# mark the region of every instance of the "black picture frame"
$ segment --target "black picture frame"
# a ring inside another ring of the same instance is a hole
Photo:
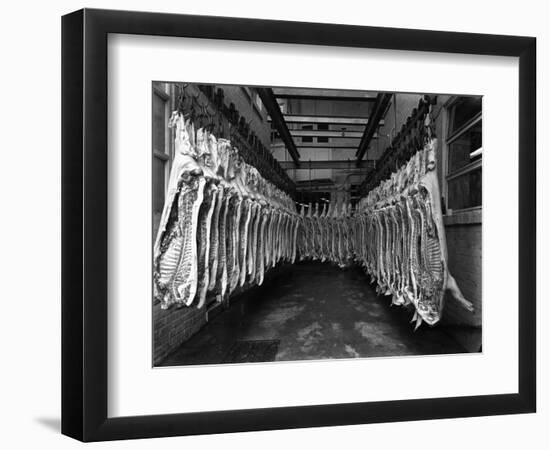
[[[233,18],[84,9],[62,17],[62,433],[83,441],[91,441],[341,425],[535,412],[536,406],[536,59],[536,38],[530,37],[478,34]],[[518,293],[519,321],[519,393],[508,394],[306,406],[108,418],[107,413],[107,105],[107,37],[109,33],[200,38],[385,49],[509,56],[519,57],[519,289]]]

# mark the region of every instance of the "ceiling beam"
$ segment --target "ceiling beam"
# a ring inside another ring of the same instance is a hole
[[[379,93],[372,110],[371,119],[365,129],[356,154],[357,159],[356,164],[359,165],[374,135],[377,130],[378,126],[382,124],[383,116],[388,106],[392,96],[392,94]]]
[[[323,130],[289,130],[293,138],[298,137],[321,137],[334,138],[357,139],[361,139],[363,132],[361,131],[345,131],[331,130],[327,131]]]
[[[353,116],[349,117],[345,116],[337,116],[315,115],[307,115],[287,114],[283,116],[286,123],[321,123],[339,125],[361,125],[366,126],[369,122],[369,117],[361,117]],[[271,117],[267,120],[272,120]]]
[[[349,90],[324,89],[302,88],[273,88],[274,96],[281,98],[301,98],[324,97],[331,100],[352,99],[357,99],[360,101],[374,101],[376,98],[376,92],[357,91]]]
[[[269,88],[255,88],[271,118],[273,124],[277,130],[296,166],[300,165],[299,164],[300,155],[293,140],[272,90]]]
[[[302,190],[312,190],[316,188],[327,188],[334,187],[335,183],[331,180],[323,181],[315,180],[311,180],[311,182],[307,181],[303,182],[298,182],[296,185],[297,189]]]
[[[337,142],[329,142],[325,143],[321,142],[322,143],[316,142],[300,142],[297,144],[298,152],[302,148],[317,148],[328,149],[332,148],[345,149],[351,149],[356,150],[358,147],[358,143],[354,144],[353,143]]]
[[[334,184],[332,179],[328,178],[314,178],[316,179],[305,180],[301,180],[296,182],[297,185],[305,186],[316,185],[330,184]]]
[[[305,186],[303,187],[297,188],[297,192],[298,191],[302,194],[312,193],[319,192],[323,192],[330,193],[338,190],[338,186],[334,185],[322,185],[318,186],[314,186],[310,188]],[[349,192],[351,193],[353,189],[354,188],[350,188]],[[356,198],[360,198],[358,197],[353,197]]]
[[[332,184],[327,184],[323,185],[317,185],[309,187],[305,186],[303,186],[297,187],[297,191],[319,192],[324,192],[336,190],[336,186]]]
[[[357,148],[356,146],[352,147],[331,147],[327,146],[323,147],[319,147],[311,146],[313,147],[297,146],[299,152],[304,152],[313,151],[313,153],[320,153],[324,151],[340,151],[344,154],[340,157],[346,158],[349,156],[353,157],[353,155]]]
[[[285,94],[276,94],[276,98],[281,99],[295,100],[318,101],[325,101],[336,102],[340,101],[344,102],[375,102],[375,97],[348,96],[335,96],[313,95],[307,95]]]
[[[356,165],[354,160],[315,160],[307,161],[301,160],[300,169],[308,170],[309,169],[347,169],[357,171],[364,168],[375,168],[375,160],[362,160],[359,167]],[[292,161],[278,161],[279,165],[284,169],[288,170],[296,168]]]

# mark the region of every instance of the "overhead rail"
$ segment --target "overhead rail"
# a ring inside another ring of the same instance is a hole
[[[346,90],[295,88],[273,88],[274,95],[278,98],[287,99],[305,100],[340,101],[349,101],[370,102],[374,102],[376,98],[376,93],[372,92]]]
[[[370,120],[364,131],[364,133],[356,153],[357,161],[357,165],[362,160],[370,143],[378,128],[378,126],[382,125],[383,116],[388,106],[392,96],[392,94],[384,93],[377,94],[376,103],[374,104]]]
[[[239,149],[239,153],[245,162],[256,167],[263,177],[291,196],[295,197],[295,186],[294,182],[273,156],[270,151],[252,129],[249,122],[239,112],[233,103],[226,104],[224,88],[213,85],[177,84],[177,100],[176,105],[177,109],[192,120],[197,127],[204,127],[210,130],[215,136],[230,139]]]
[[[296,166],[299,166],[300,159],[300,155],[297,149],[292,136],[289,131],[282,113],[271,88],[255,88],[270,117],[272,122],[279,134],[288,151]]]
[[[431,122],[426,127],[426,116],[429,114],[431,106],[437,104],[437,96],[429,96],[427,95],[420,99],[417,109],[415,107],[411,114],[401,128],[399,132],[392,141],[391,145],[386,149],[376,164],[376,171],[372,172],[362,183],[360,189],[361,194],[365,195],[382,181],[386,179],[398,168],[403,164],[424,145],[429,130],[430,136],[435,136],[435,131]]]

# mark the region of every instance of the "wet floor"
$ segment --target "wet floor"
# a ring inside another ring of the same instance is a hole
[[[356,267],[344,270],[327,263],[308,262],[294,265],[287,270],[281,270],[261,287],[257,287],[233,302],[231,306],[213,319],[195,335],[166,358],[160,366],[202,364],[217,364],[228,361],[227,356],[235,353],[236,344],[247,342],[248,348],[259,341],[267,342],[271,350],[265,353],[265,361],[285,361],[336,358],[347,358],[462,353],[467,351],[447,333],[444,326],[429,327],[425,323],[414,333],[414,325],[410,323],[412,312],[406,308],[390,306],[390,297],[378,296],[362,271]],[[255,351],[254,361],[262,360],[262,353]]]

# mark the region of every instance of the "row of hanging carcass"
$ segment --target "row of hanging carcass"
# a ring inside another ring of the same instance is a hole
[[[342,268],[349,266],[355,259],[357,247],[353,232],[355,228],[356,218],[352,210],[351,204],[345,203],[324,203],[321,210],[318,203],[312,204],[302,206],[300,213],[297,244],[300,260],[314,260],[333,263]]]
[[[165,309],[173,305],[203,307],[209,297],[223,302],[236,290],[262,284],[266,272],[281,262],[293,264],[299,260],[315,260],[331,262],[343,268],[353,264],[361,266],[374,282],[378,293],[391,296],[393,305],[414,305],[416,329],[423,321],[433,326],[441,319],[444,303],[444,295],[447,290],[467,309],[472,310],[472,306],[462,295],[447,266],[447,252],[435,165],[435,139],[431,140],[412,157],[407,164],[359,201],[355,210],[348,204],[303,207],[299,213],[292,198],[262,177],[255,168],[244,163],[230,141],[216,138],[202,129],[196,130],[180,113],[174,113],[169,124],[175,131],[175,155],[170,175],[164,207],[154,248],[154,296]]]
[[[175,152],[162,214],[154,248],[154,298],[160,300],[163,308],[169,308],[172,304],[203,307],[209,296],[221,301],[233,293],[237,287],[262,285],[265,272],[281,261],[292,263],[297,258],[296,237],[299,221],[294,201],[285,193],[263,178],[255,168],[243,162],[238,151],[228,140],[218,139],[202,129],[195,131],[194,126],[179,113],[173,113],[169,126],[175,129]]]

